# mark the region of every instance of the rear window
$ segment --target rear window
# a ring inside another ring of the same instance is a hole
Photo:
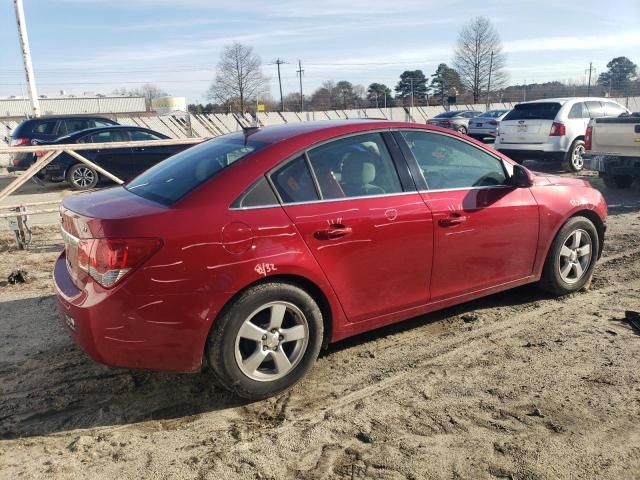
[[[449,118],[457,116],[460,113],[456,111],[450,111],[448,112],[443,112],[439,114],[432,118]]]
[[[539,103],[525,103],[517,105],[514,108],[510,113],[505,116],[504,121],[513,120],[526,120],[530,119],[547,120],[554,120],[561,107],[561,103],[549,102],[541,102]]]
[[[130,192],[153,201],[168,205],[172,204],[234,162],[255,152],[265,147],[267,143],[253,141],[240,133],[221,136],[185,150],[165,160],[146,171],[128,183],[125,187]]]
[[[507,112],[507,110],[492,110],[481,114],[477,117],[490,118],[497,118]]]

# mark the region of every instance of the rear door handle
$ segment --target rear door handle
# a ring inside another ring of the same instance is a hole
[[[453,214],[451,217],[438,220],[438,224],[442,227],[446,227],[458,225],[463,223],[467,221],[468,217],[458,214]]]
[[[340,238],[351,234],[353,228],[342,225],[334,224],[327,229],[319,230],[314,233],[315,238],[322,240],[328,240]]]

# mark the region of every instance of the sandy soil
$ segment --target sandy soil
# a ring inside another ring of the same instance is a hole
[[[604,191],[612,208],[605,254],[598,265],[591,290],[558,299],[547,297],[530,285],[364,335],[333,345],[322,355],[309,378],[281,397],[248,404],[211,385],[206,375],[176,375],[108,369],[92,362],[72,344],[57,319],[50,277],[52,263],[61,245],[55,227],[39,227],[32,250],[16,252],[8,241],[0,242],[0,281],[16,267],[27,269],[31,277],[28,284],[0,286],[0,478],[29,478],[374,479],[487,478],[540,479],[557,478],[640,479],[640,335],[624,320],[625,310],[640,310],[640,188],[619,192]]]

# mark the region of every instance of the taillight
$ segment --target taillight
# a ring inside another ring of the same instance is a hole
[[[564,136],[566,133],[566,128],[564,124],[557,122],[553,122],[549,135],[550,136]]]
[[[591,150],[592,148],[592,127],[588,126],[586,130],[585,137],[585,149],[587,150]]]
[[[35,153],[36,157],[40,157],[44,156],[47,152],[48,151],[38,151],[36,152]]]
[[[488,122],[489,124],[489,125],[493,126],[497,126],[498,124],[498,122],[494,120]]]
[[[113,286],[127,274],[142,264],[160,249],[162,242],[158,239],[146,239],[80,239],[78,246],[78,267],[85,271],[96,281],[101,285],[108,288]]]
[[[443,120],[445,121],[441,121],[440,124],[446,126],[450,126],[451,124],[451,122],[447,120]]]
[[[11,147],[25,145],[29,145],[31,139],[27,138],[15,138],[17,139],[12,139],[9,146]]]

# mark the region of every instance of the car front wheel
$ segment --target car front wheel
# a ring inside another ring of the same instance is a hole
[[[262,399],[279,393],[289,388],[303,378],[312,367],[320,351],[323,335],[322,313],[313,298],[304,290],[292,284],[279,282],[258,285],[250,288],[244,292],[227,307],[216,320],[209,337],[207,352],[207,359],[214,375],[220,384],[242,397],[253,400]]]
[[[577,216],[568,220],[555,237],[546,259],[540,284],[543,289],[555,295],[563,295],[578,291],[590,283],[591,278],[599,250],[599,238],[594,224],[588,218]]]
[[[466,134],[467,132],[467,128],[464,126],[460,126],[457,128],[457,132],[461,134]]]
[[[84,190],[94,188],[98,182],[98,173],[92,168],[82,163],[79,163],[72,166],[67,170],[66,177],[67,182],[69,183],[71,187],[77,190]]]

